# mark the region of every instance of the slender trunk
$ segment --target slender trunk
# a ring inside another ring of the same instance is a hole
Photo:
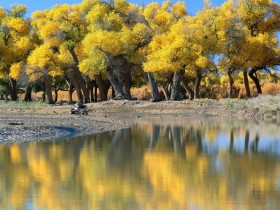
[[[119,100],[125,99],[126,97],[124,91],[123,91],[119,82],[115,76],[113,72],[114,71],[110,69],[109,68],[107,72],[108,76],[108,79],[110,82],[115,92],[116,96],[114,99]]]
[[[257,89],[258,94],[260,95],[262,94],[262,90],[258,77],[256,76],[256,72],[261,69],[263,68],[261,67],[256,67],[252,69],[249,71],[249,76],[254,82]]]
[[[182,100],[180,94],[180,84],[182,80],[184,73],[184,71],[178,71],[174,73],[173,80],[172,88],[171,92],[171,96],[170,100],[177,101]]]
[[[234,79],[233,81],[232,73],[229,69],[228,71],[229,83],[230,87],[229,94],[229,98],[234,98],[233,91]]]
[[[46,85],[43,81],[42,86],[43,91],[42,94],[42,102],[45,102],[46,100]]]
[[[17,101],[17,81],[12,78],[10,78],[10,93],[11,101]]]
[[[152,73],[150,72],[147,73],[151,89],[152,93],[152,102],[157,102],[161,101],[161,98],[159,93],[158,86],[156,82]]]
[[[32,101],[32,85],[30,85],[29,82],[26,86],[25,90],[24,99],[25,102],[29,102]]]
[[[100,98],[101,101],[106,101],[108,98],[108,93],[109,87],[108,87],[109,85],[105,83],[107,82],[103,80],[101,75],[100,74],[96,74],[95,76],[95,80],[98,87],[99,88]],[[96,96],[96,100],[97,102],[97,98]]]
[[[246,93],[246,97],[248,98],[252,97],[251,96],[250,90],[248,77],[247,70],[246,70],[244,71],[243,72],[244,82]]]
[[[97,90],[98,86],[96,80],[94,80],[94,96],[95,102],[97,102],[97,98],[98,94]]]
[[[191,100],[195,99],[194,98],[194,92],[190,87],[186,78],[184,76],[182,79],[182,84],[185,89],[188,93],[190,101]]]
[[[195,87],[194,96],[195,100],[196,99],[200,98],[200,86],[202,78],[202,73],[200,69],[196,71]]]
[[[160,88],[164,95],[165,99],[165,100],[169,100],[168,93],[167,95],[167,90],[161,85],[160,84]]]
[[[72,81],[75,88],[77,95],[78,99],[78,103],[79,102],[83,103],[83,94],[81,90],[80,84],[75,76],[74,71],[75,70],[69,70],[67,73],[68,77],[71,79],[71,83]]]
[[[46,103],[47,102],[48,104],[52,104],[54,103],[52,95],[52,78],[51,76],[47,76],[44,81],[45,85]]]

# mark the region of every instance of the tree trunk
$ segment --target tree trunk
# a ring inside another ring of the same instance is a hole
[[[90,101],[89,98],[89,91],[86,85],[86,83],[84,79],[83,79],[80,71],[76,68],[75,67],[74,72],[75,76],[77,79],[80,86],[80,89],[82,89],[83,95],[84,99],[83,97],[83,102],[86,103],[88,103]]]
[[[78,99],[78,103],[79,102],[83,103],[84,99],[83,101],[83,94],[81,90],[80,84],[75,76],[74,71],[75,70],[69,70],[67,73],[68,77],[71,79],[71,83],[72,81],[75,88],[77,95]]]
[[[165,100],[169,100],[168,93],[167,95],[167,91],[161,84],[160,88],[164,95],[165,99]]]
[[[94,87],[93,80],[91,80],[88,76],[87,78],[87,82],[86,80],[87,86],[87,90],[88,88],[90,98],[90,102],[94,102],[94,89],[93,91]]]
[[[11,78],[10,79],[10,93],[11,101],[17,101],[17,81]]]
[[[246,97],[249,98],[251,97],[250,89],[249,84],[247,70],[243,71],[244,82],[246,93]]]
[[[28,83],[26,86],[25,90],[24,99],[25,102],[29,102],[32,101],[32,86]]]
[[[152,93],[152,102],[157,102],[161,101],[161,99],[158,88],[157,84],[152,73],[150,72],[147,73],[151,89]]]
[[[229,69],[228,73],[229,81],[230,88],[229,93],[229,98],[234,98],[233,91],[233,87],[234,81],[232,75],[232,73]]]
[[[109,87],[110,85],[105,83],[107,83],[107,82],[103,80],[101,75],[100,74],[96,74],[95,76],[95,80],[98,87],[99,88],[100,98],[101,101],[105,101],[108,100],[108,93]],[[97,97],[96,100],[97,102]]]
[[[74,74],[78,81],[81,89],[82,89],[83,94],[84,98],[82,102],[87,103],[89,102],[89,93],[88,89],[86,85],[86,83],[82,76],[81,72],[79,70],[79,66],[78,68],[79,63],[78,58],[74,50],[75,49],[69,49],[69,51],[72,57],[75,64],[75,68],[73,68],[73,70]]]
[[[108,76],[108,78],[115,92],[116,96],[114,99],[119,100],[126,99],[126,97],[124,91],[123,91],[119,82],[115,76],[112,70],[110,68],[107,72]]]
[[[72,84],[73,83],[70,83],[68,92],[69,96],[68,95],[69,99],[68,97],[69,103],[70,105],[73,101],[73,93],[74,89],[73,91],[74,88]]]
[[[47,76],[44,81],[45,83],[45,89],[46,97],[46,101],[48,104],[52,104],[54,103],[52,95],[52,78],[51,76]]]
[[[258,77],[256,76],[256,72],[261,69],[263,68],[261,67],[256,67],[252,69],[249,71],[249,76],[254,82],[257,89],[258,94],[261,95],[262,93],[262,89],[260,84],[259,81]]]
[[[202,78],[202,73],[200,69],[196,71],[195,87],[194,96],[195,100],[196,99],[200,98],[200,86]]]
[[[174,74],[173,78],[173,82],[172,87],[170,100],[175,101],[177,101],[182,100],[180,94],[180,84],[182,80],[184,73],[184,71],[176,71]]]
[[[42,102],[45,102],[46,100],[46,85],[43,81],[42,86],[43,91],[42,94]]]
[[[194,98],[194,92],[190,87],[186,78],[184,76],[182,79],[182,84],[185,89],[188,93],[190,101],[191,100],[195,99]]]
[[[125,76],[123,76],[122,81],[123,89],[126,99],[131,99],[131,91],[130,93],[131,87],[131,71],[127,70],[125,74]]]

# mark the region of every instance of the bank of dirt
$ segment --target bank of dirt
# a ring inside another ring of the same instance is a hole
[[[221,118],[231,118],[248,119],[262,121],[269,121],[280,122],[280,109],[268,110],[262,107],[232,107],[232,104],[227,104],[212,100],[203,100],[191,101],[187,100],[174,102],[172,101],[167,101],[156,103],[145,101],[118,101],[110,100],[110,101],[86,104],[90,110],[89,115],[70,115],[71,105],[62,105],[44,106],[36,108],[32,107],[8,106],[0,106],[0,143],[20,143],[37,140],[55,139],[59,139],[77,135],[82,135],[114,130],[130,126],[130,123],[136,118],[156,116],[185,117],[191,118],[202,117],[210,117],[215,116]]]

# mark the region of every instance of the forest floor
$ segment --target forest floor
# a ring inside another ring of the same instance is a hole
[[[175,101],[165,101],[154,103],[147,101],[128,101],[126,100],[118,101],[111,100],[103,102],[93,103],[86,104],[90,110],[89,115],[71,115],[70,111],[73,106],[69,105],[53,105],[51,106],[40,103],[6,102],[0,102],[0,143],[21,143],[29,141],[52,139],[60,139],[70,137],[76,135],[83,135],[119,129],[130,126],[134,119],[149,117],[153,116],[182,117],[190,118],[203,117],[233,118],[271,122],[280,123],[280,96],[262,96],[252,99],[246,100],[228,99],[218,100],[202,99],[190,101],[191,100]]]

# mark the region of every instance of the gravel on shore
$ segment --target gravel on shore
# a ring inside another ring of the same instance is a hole
[[[84,135],[120,129],[130,126],[135,118],[158,116],[177,116],[193,118],[209,116],[214,116],[220,118],[237,118],[264,121],[273,121],[280,122],[280,110],[278,107],[276,111],[268,112],[264,109],[260,108],[231,108],[220,103],[214,100],[192,101],[182,101],[178,102],[170,101],[165,101],[157,103],[153,103],[145,101],[117,101],[112,100],[103,102],[86,104],[90,110],[89,115],[70,115],[69,113],[72,106],[68,105],[56,106],[33,107],[19,106],[0,106],[0,143],[21,143],[30,141],[56,139],[60,139],[77,135]]]

